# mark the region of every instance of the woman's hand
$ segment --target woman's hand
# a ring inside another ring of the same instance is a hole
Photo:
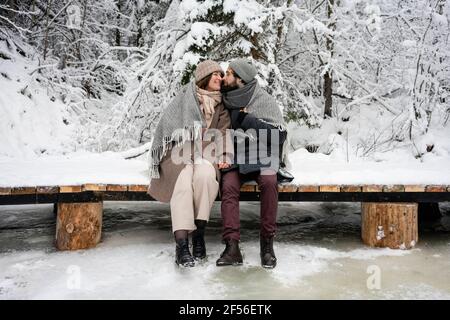
[[[219,163],[218,164],[218,168],[221,169],[226,169],[230,167],[231,165],[229,163],[225,162],[221,162]]]

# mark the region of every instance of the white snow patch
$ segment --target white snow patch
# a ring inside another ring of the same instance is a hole
[[[285,286],[289,286],[307,276],[317,273],[327,271],[331,261],[346,258],[357,260],[373,260],[379,257],[386,256],[401,256],[412,253],[409,251],[402,251],[385,248],[381,249],[357,249],[349,251],[339,251],[321,247],[277,244],[277,257],[279,261],[276,268],[270,271],[273,277]],[[248,264],[257,264],[256,257],[254,257],[254,261],[250,260]],[[258,250],[255,247],[254,251]]]
[[[414,40],[404,40],[402,43],[403,46],[406,47],[415,47],[417,46],[417,42]]]
[[[450,157],[431,157],[422,162],[411,157],[402,157],[396,161],[396,157],[401,156],[394,153],[386,156],[392,158],[385,161],[374,161],[359,159],[354,159],[348,163],[340,154],[334,154],[328,155],[317,153],[310,153],[306,149],[302,148],[295,151],[289,155],[289,160],[292,165],[292,173],[295,177],[294,183],[307,185],[311,184],[315,185],[322,184],[433,184],[441,184],[445,185],[450,183]]]
[[[41,154],[56,154],[65,149],[73,149],[74,135],[77,123],[72,123],[72,117],[67,111],[67,106],[57,97],[52,98],[47,89],[36,82],[36,73],[30,74],[37,67],[37,63],[14,52],[7,48],[4,41],[0,41],[0,51],[7,52],[11,55],[11,60],[0,59],[0,72],[9,76],[8,77],[0,76],[0,115],[0,156],[17,156],[23,158],[31,158]]]
[[[264,31],[261,25],[265,18],[263,12],[265,8],[256,1],[254,0],[245,0],[241,1],[231,0],[223,0],[223,9],[225,13],[234,12],[234,23],[239,26],[240,25],[244,25],[255,33],[260,33]]]
[[[107,152],[99,154],[86,152],[78,152],[61,156],[54,156],[42,157],[28,160],[4,158],[0,158],[0,185],[5,186],[11,186],[62,185],[79,185],[84,183],[115,184],[148,184],[147,162],[140,160],[125,160],[119,153]]]

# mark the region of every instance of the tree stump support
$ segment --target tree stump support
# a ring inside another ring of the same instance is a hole
[[[103,202],[68,203],[57,203],[57,210],[56,237],[56,246],[58,250],[74,250],[91,248],[96,246],[99,242],[101,238],[102,224]]]
[[[418,203],[389,203],[363,202],[361,211],[362,225],[362,239],[364,243],[372,247],[386,247],[394,249],[411,249],[418,243]]]

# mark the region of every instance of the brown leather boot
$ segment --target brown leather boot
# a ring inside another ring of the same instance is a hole
[[[242,265],[243,263],[243,259],[240,250],[239,246],[239,242],[238,240],[230,239],[226,239],[225,241],[226,247],[220,257],[216,262],[216,266],[228,266],[232,265],[235,266]]]
[[[273,241],[274,237],[273,236],[269,237],[266,237],[260,236],[260,254],[262,267],[267,268],[275,268],[277,261],[273,248]]]

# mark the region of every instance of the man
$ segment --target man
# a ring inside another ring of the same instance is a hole
[[[223,101],[225,106],[230,112],[232,127],[235,131],[235,161],[231,168],[223,170],[222,182],[221,211],[223,222],[223,233],[222,237],[226,247],[216,263],[217,266],[240,265],[244,262],[239,248],[240,234],[239,203],[240,187],[242,183],[252,180],[256,180],[259,186],[261,199],[260,257],[262,266],[266,268],[275,268],[277,261],[273,247],[273,240],[276,230],[276,221],[278,201],[278,186],[277,175],[282,147],[287,135],[286,128],[281,112],[274,99],[259,86],[255,78],[257,71],[250,61],[243,59],[237,59],[230,63],[223,81]]]

